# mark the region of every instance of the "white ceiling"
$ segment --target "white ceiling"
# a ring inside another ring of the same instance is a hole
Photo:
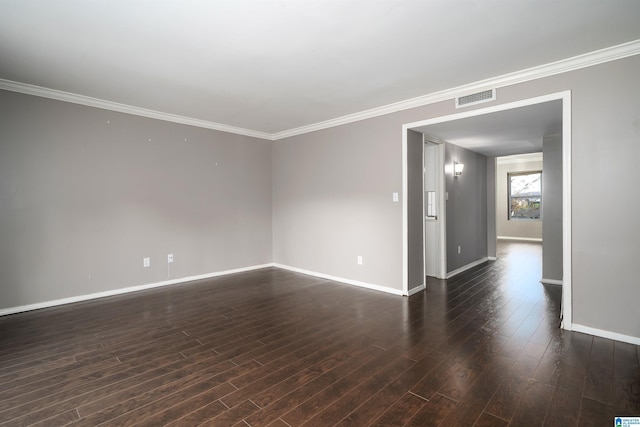
[[[415,130],[473,151],[489,156],[502,156],[538,152],[542,151],[543,136],[562,133],[562,100],[557,100],[523,107],[434,124],[417,128]]]
[[[271,134],[351,114],[635,40],[640,39],[640,1],[632,0],[229,0],[0,0],[0,78],[59,90],[138,107]]]

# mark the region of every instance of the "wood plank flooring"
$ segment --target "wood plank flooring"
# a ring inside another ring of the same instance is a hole
[[[429,279],[426,291],[404,298],[276,269],[267,269],[20,314],[0,318],[0,426],[161,426],[488,426],[611,426],[614,415],[640,416],[640,360],[637,346],[558,329],[561,288],[539,284],[541,248],[538,243],[499,243],[499,260],[476,268],[447,281]]]

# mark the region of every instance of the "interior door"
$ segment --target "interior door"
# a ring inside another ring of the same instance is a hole
[[[424,203],[425,237],[425,269],[426,275],[439,278],[443,278],[445,273],[441,271],[442,267],[442,256],[443,248],[442,235],[444,216],[444,206],[442,206],[442,187],[443,181],[442,176],[443,172],[441,164],[441,160],[443,145],[425,140],[424,145],[423,173],[424,181],[423,186],[424,194],[423,199]]]

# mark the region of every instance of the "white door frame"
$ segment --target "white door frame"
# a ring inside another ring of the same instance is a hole
[[[562,204],[563,220],[563,276],[562,299],[562,317],[561,328],[572,331],[572,270],[571,197],[571,144],[572,140],[571,129],[571,90],[551,94],[454,114],[443,116],[402,125],[402,202],[403,278],[403,294],[408,296],[408,215],[407,188],[408,184],[407,165],[407,134],[408,130],[433,124],[451,121],[486,114],[557,100],[562,100],[562,166],[563,200]]]
[[[437,154],[438,158],[437,165],[437,172],[438,177],[437,182],[437,217],[436,228],[438,244],[440,252],[437,256],[436,278],[441,279],[446,279],[447,272],[446,269],[447,262],[446,239],[446,214],[445,171],[444,167],[445,159],[445,146],[444,141],[441,141],[434,137],[428,136],[423,137],[423,151],[424,149],[424,144],[429,143],[437,145]],[[426,242],[426,237],[423,243],[425,260],[423,270],[426,276],[426,259],[427,255]],[[423,154],[423,175],[425,166],[424,163],[424,151]],[[424,176],[423,178],[423,198],[424,196]],[[423,218],[426,218],[426,212],[423,212]],[[424,230],[426,236],[426,222]],[[423,211],[424,209],[424,199],[423,201]]]

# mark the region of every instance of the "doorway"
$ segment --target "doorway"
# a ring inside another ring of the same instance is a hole
[[[562,315],[561,327],[570,330],[572,326],[572,311],[571,288],[572,284],[571,257],[571,93],[568,91],[480,109],[424,120],[403,125],[403,196],[403,286],[406,294],[408,294],[408,274],[409,268],[416,270],[417,266],[409,263],[411,248],[407,245],[408,235],[408,223],[411,219],[407,205],[407,177],[408,171],[407,136],[409,131],[413,132],[417,131],[422,132],[432,125],[512,110],[522,107],[535,105],[559,100],[562,104],[562,127],[561,131],[562,139],[562,247],[563,260]],[[488,240],[495,239],[496,235],[488,236]],[[426,271],[423,264],[423,275]],[[444,248],[440,248],[441,255]]]

